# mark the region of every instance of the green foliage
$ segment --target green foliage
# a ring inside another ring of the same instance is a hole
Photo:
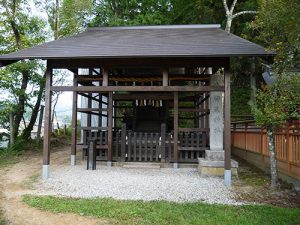
[[[4,218],[3,212],[0,208],[0,225],[7,225],[8,224],[8,220],[7,222],[6,218]]]
[[[291,67],[295,66],[297,62],[297,57],[300,51],[300,0],[267,0],[269,1],[260,0],[260,5],[258,13],[255,21],[251,24],[251,28],[253,28],[257,36],[256,40],[263,44],[263,45],[276,52],[275,63],[277,69],[282,70]]]
[[[93,5],[93,0],[58,0],[60,1],[52,0],[45,1],[41,0],[35,0],[36,5],[42,10],[46,11],[48,18],[48,22],[54,34],[54,38],[58,39],[79,33],[81,31],[87,26],[87,21],[91,16],[91,12]],[[55,4],[58,3],[58,5]]]
[[[91,22],[91,26],[104,26],[102,25],[110,26],[133,25],[148,25],[167,24],[171,23],[170,19],[170,15],[171,5],[169,0],[116,0],[96,0],[95,3],[94,13],[95,17]]]
[[[231,105],[232,105],[231,109],[231,113],[234,115],[249,115],[251,114],[251,110],[249,105],[247,103],[250,99],[250,88],[248,87],[233,87],[231,91]]]
[[[124,201],[109,199],[81,199],[63,198],[43,196],[44,197],[30,196],[24,196],[23,201],[28,205],[39,209],[51,211],[57,213],[73,213],[88,216],[96,216],[94,217],[109,219],[110,222],[118,224],[158,224],[162,225],[173,224],[193,224],[198,225],[205,224],[220,224],[227,225],[232,224],[253,225],[284,224],[288,225],[298,224],[300,217],[300,209],[280,208],[271,206],[255,205],[234,206],[226,205],[214,205],[199,203],[185,203],[181,204],[162,201],[154,201],[150,202],[138,201]]]
[[[251,107],[256,123],[261,126],[279,126],[283,123],[291,119],[295,119],[300,118],[299,106],[300,102],[300,74],[284,74],[276,77],[276,82],[272,85],[268,86],[265,90],[258,90],[256,98],[256,104],[251,103]]]
[[[14,115],[15,127],[15,131],[18,131],[21,119],[22,118],[26,108],[33,109],[34,101],[39,93],[38,89],[43,83],[43,77],[41,74],[43,70],[44,66],[40,61],[34,60],[32,61],[21,61],[0,69],[0,90],[6,95],[1,104],[5,107],[0,114],[0,121],[2,126],[7,126],[8,114],[12,112]],[[0,33],[0,42],[1,46],[0,50],[0,54],[8,53],[34,46],[45,42],[47,35],[45,31],[46,23],[38,17],[32,15],[31,10],[27,7],[28,1],[24,0],[9,1],[5,0],[0,2],[0,6],[3,7],[0,14],[0,22],[1,26]],[[13,135],[17,136],[18,132]]]

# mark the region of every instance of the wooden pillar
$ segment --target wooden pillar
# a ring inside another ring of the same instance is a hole
[[[230,77],[229,66],[229,62],[228,62],[224,69],[224,84],[225,88],[224,97],[224,108],[225,106],[224,113],[224,139],[225,159],[225,167],[224,178],[224,182],[226,186],[231,186],[231,111],[230,90]]]
[[[93,112],[89,112],[87,115],[87,127],[92,127],[92,115],[91,113]],[[93,108],[92,103],[92,93],[89,93],[88,96],[89,96],[88,99],[88,107],[86,107],[90,109]]]
[[[43,166],[42,177],[43,179],[47,179],[49,178],[49,174],[50,154],[50,148],[51,128],[51,103],[52,93],[50,89],[52,84],[52,69],[48,68],[47,67],[46,73],[45,94],[45,107],[44,128],[44,132],[43,153]]]
[[[91,112],[87,114],[87,127],[92,127],[92,112]],[[88,97],[89,96],[87,100],[88,100],[88,107],[86,107],[90,109],[93,108],[92,103],[92,99],[93,95],[92,93],[88,93]],[[91,76],[93,75],[92,70],[90,67],[89,71],[89,75]]]
[[[76,165],[76,159],[77,135],[77,103],[78,99],[77,92],[74,91],[73,93],[72,110],[72,130],[71,147],[71,165],[74,166]],[[73,86],[77,86],[78,85],[76,76],[78,75],[78,70],[76,75],[75,73],[74,75],[73,82]]]
[[[108,86],[108,70],[104,68],[102,69],[103,71],[103,77],[102,86]]]
[[[168,86],[169,81],[168,83],[169,80],[168,75],[168,70],[166,69],[164,70],[163,71],[163,86]]]
[[[108,119],[108,148],[107,165],[110,166],[111,166],[112,160],[112,152],[113,142],[112,125],[113,107],[113,92],[109,92],[108,99],[108,116],[107,121]]]
[[[161,125],[161,162],[164,163],[166,162],[166,150],[165,152],[166,148],[166,125],[167,124],[163,123]]]
[[[98,127],[102,127],[102,116],[103,112],[99,110],[98,123]],[[99,104],[98,102],[99,106],[99,109],[102,109],[102,103],[103,97],[102,99],[102,95],[100,92],[99,97]]]
[[[174,168],[177,168],[178,166],[178,92],[174,92],[174,126],[174,135],[173,142],[174,140],[173,152],[174,164]]]

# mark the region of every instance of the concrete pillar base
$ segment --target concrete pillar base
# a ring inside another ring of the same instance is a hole
[[[112,161],[107,161],[107,165],[108,167],[112,167]]]
[[[211,161],[206,159],[200,158],[198,160],[199,165],[198,166],[198,170],[200,174],[200,176],[205,177],[212,176],[216,176],[220,177],[224,176],[225,172],[224,165],[225,164],[224,161]],[[231,161],[231,172],[233,176],[237,176],[237,172],[238,164],[236,161],[232,160]]]
[[[224,182],[225,186],[230,187],[231,185],[231,172],[233,171],[229,170],[225,170],[224,173]]]
[[[178,169],[178,163],[173,163],[173,167],[174,169]]]
[[[76,164],[76,155],[71,155],[71,166],[75,166]]]
[[[43,165],[42,170],[42,179],[45,180],[49,178],[49,165]]]

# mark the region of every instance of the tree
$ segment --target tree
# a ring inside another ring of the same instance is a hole
[[[40,75],[44,65],[37,61],[21,61],[0,70],[0,88],[5,90],[8,96],[7,100],[13,101],[14,125],[14,137],[17,137],[19,133],[19,128],[25,112],[25,108],[28,107],[32,109],[32,115],[29,124],[25,129],[23,133],[25,139],[29,138],[32,129],[37,116],[43,92],[43,86],[42,84],[43,76]],[[2,54],[11,52],[36,45],[44,42],[46,37],[44,31],[45,23],[37,17],[29,15],[32,14],[28,8],[26,0],[13,0],[15,1],[2,0],[0,3],[1,9],[0,20],[1,28],[0,32],[1,50],[0,50]],[[36,102],[34,103],[29,99],[36,98]]]
[[[54,0],[42,1],[36,0],[36,5],[47,14],[47,18],[53,35],[52,39],[56,40],[79,33],[86,28],[90,17],[93,4],[93,0]],[[65,85],[67,84],[65,77],[66,77],[66,73],[64,71],[60,71],[56,70],[53,75],[54,79],[54,85],[58,84]],[[52,111],[52,124],[53,122],[57,103],[59,99],[61,92],[52,93],[53,104]]]
[[[251,27],[256,36],[255,40],[260,43],[267,47],[270,51],[275,51],[277,54],[275,58],[274,67],[277,71],[281,72],[292,67],[295,67],[298,62],[299,65],[300,45],[300,0],[269,0],[267,1],[260,1],[259,8],[255,21],[251,25]]]
[[[233,0],[232,4],[231,4],[230,8],[228,7],[227,0],[221,0],[223,1],[223,5],[225,10],[227,21],[226,19],[226,23],[225,32],[226,30],[229,34],[230,33],[233,19],[239,16],[247,14],[256,14],[256,11],[252,11],[248,10],[244,11],[241,11],[237,13],[234,13],[234,10],[236,6],[238,0]]]
[[[132,25],[148,25],[171,24],[170,13],[172,6],[169,0],[95,0],[95,6],[93,12],[95,18],[91,22],[91,26],[102,26],[104,25],[109,26]]]
[[[273,85],[267,86],[266,90],[258,90],[256,97],[256,103],[252,103],[251,107],[256,123],[257,124],[266,128],[268,138],[270,158],[271,180],[271,188],[276,188],[278,178],[277,174],[276,161],[276,154],[275,143],[274,130],[282,125],[292,119],[300,119],[299,105],[300,103],[300,78],[299,74],[286,74],[277,76],[276,81]]]
[[[36,5],[47,14],[47,19],[53,33],[54,41],[80,32],[87,27],[88,22],[91,16],[93,5],[94,0],[45,0],[47,1],[41,0],[35,0]]]

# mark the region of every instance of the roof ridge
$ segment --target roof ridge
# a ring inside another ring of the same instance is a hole
[[[152,29],[189,29],[194,28],[198,29],[211,28],[219,28],[222,26],[219,24],[189,24],[185,25],[158,25],[140,26],[121,26],[103,27],[91,27],[87,28],[88,31],[101,30],[127,30]]]

